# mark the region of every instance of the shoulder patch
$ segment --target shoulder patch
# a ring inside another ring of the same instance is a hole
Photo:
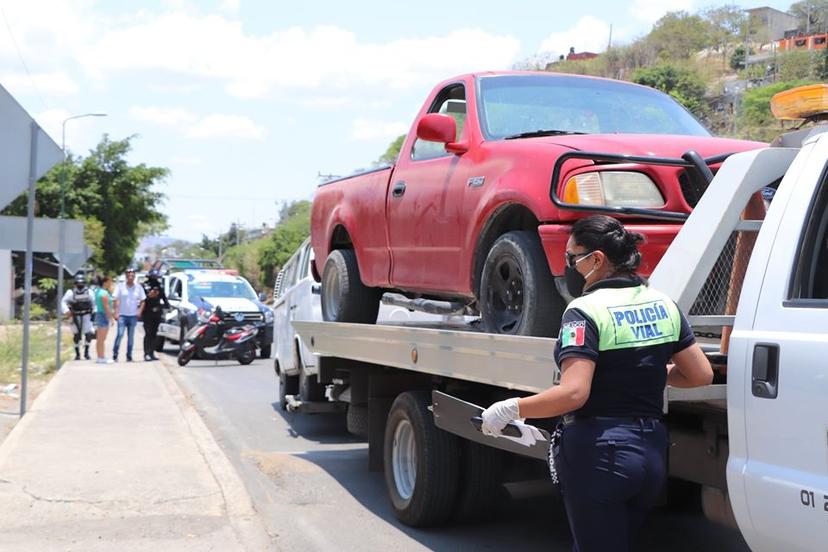
[[[571,321],[563,324],[561,328],[561,347],[579,346],[583,346],[585,342],[585,321]]]

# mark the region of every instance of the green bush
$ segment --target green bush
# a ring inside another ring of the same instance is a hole
[[[737,120],[740,137],[764,141],[770,141],[778,135],[784,129],[782,124],[774,118],[770,110],[770,101],[773,95],[792,88],[814,83],[810,80],[795,80],[797,81],[778,82],[767,86],[746,90],[742,100],[742,108]]]
[[[707,105],[704,99],[706,88],[704,83],[695,71],[670,64],[662,64],[654,67],[638,69],[633,75],[631,80],[636,83],[652,87],[667,93],[683,105],[695,115],[702,118],[707,112]]]

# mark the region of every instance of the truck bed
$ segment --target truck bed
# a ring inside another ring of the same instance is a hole
[[[324,322],[297,322],[293,323],[304,342],[314,354],[353,360],[381,366],[393,367],[457,380],[473,382],[512,390],[537,393],[559,382],[560,370],[552,357],[556,339],[492,334],[477,331],[468,326],[454,326],[414,327],[403,325],[376,325]],[[668,387],[666,393],[668,402],[722,400],[726,399],[726,384],[717,384],[693,389],[681,389]]]

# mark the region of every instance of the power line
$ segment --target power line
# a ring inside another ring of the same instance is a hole
[[[47,111],[49,108],[44,99],[31,73],[13,32],[7,16],[2,6],[0,6],[0,13],[1,13],[13,44],[20,60],[36,93],[44,107]]]

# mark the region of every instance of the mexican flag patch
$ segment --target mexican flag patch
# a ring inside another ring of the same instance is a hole
[[[561,331],[561,342],[562,347],[579,346],[583,346],[585,342],[585,321],[574,321],[563,324]]]

